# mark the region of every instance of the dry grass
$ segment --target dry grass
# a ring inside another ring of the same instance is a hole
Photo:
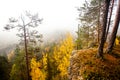
[[[76,67],[74,66],[79,66],[79,70],[77,70],[74,70],[78,72],[79,71],[79,75],[81,75],[82,76],[84,80],[120,80],[120,46],[116,46],[113,51],[113,54],[104,54],[104,60],[99,59],[95,57],[96,53],[97,53],[97,49],[95,48],[80,50],[77,52],[78,53],[74,55],[72,59],[73,59],[74,63],[77,63],[73,66]]]

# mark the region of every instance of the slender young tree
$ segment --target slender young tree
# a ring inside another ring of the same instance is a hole
[[[101,33],[99,46],[98,49],[97,57],[103,57],[103,49],[105,41],[106,28],[107,24],[107,20],[108,12],[109,8],[110,0],[105,0],[104,3],[103,14],[102,19],[102,23],[101,27],[102,31]]]
[[[118,0],[118,5],[115,18],[114,24],[111,36],[110,37],[109,43],[108,44],[107,51],[105,52],[110,53],[112,52],[112,51],[115,40],[117,32],[119,26],[120,20],[120,0]]]
[[[35,14],[33,15],[28,12],[27,11],[24,17],[23,14],[20,18],[20,19],[11,18],[9,19],[9,23],[4,27],[7,31],[8,30],[16,28],[19,29],[17,30],[22,32],[19,34],[19,37],[22,37],[24,40],[23,39],[24,43],[25,50],[26,64],[26,69],[27,71],[26,70],[27,74],[27,80],[30,80],[29,69],[29,62],[28,49],[27,51],[28,47],[27,49],[28,39],[28,32],[29,34],[28,30],[30,27],[34,28],[38,26],[39,26],[40,22],[41,24],[42,19],[39,18],[38,14]]]

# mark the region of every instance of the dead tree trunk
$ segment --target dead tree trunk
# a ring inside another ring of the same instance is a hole
[[[102,18],[102,22],[103,22],[101,27],[102,29],[101,36],[100,37],[100,41],[98,49],[97,57],[103,57],[103,49],[105,40],[106,28],[107,20],[108,12],[109,8],[110,0],[105,0],[104,3],[103,14]]]
[[[119,26],[120,18],[120,0],[118,2],[118,6],[116,14],[113,28],[112,33],[110,37],[109,44],[108,42],[108,47],[106,52],[109,53],[113,52],[112,51],[115,40],[117,32]]]

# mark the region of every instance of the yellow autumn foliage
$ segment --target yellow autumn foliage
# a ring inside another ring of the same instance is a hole
[[[56,65],[58,65],[57,70],[60,71],[60,76],[63,77],[68,75],[68,68],[70,63],[69,59],[70,61],[70,54],[72,53],[73,47],[73,40],[72,36],[68,33],[66,36],[66,38],[62,41],[61,41],[60,45],[56,46],[54,49],[53,56],[56,62]]]
[[[42,69],[40,69],[42,66],[39,60],[38,63],[35,58],[32,58],[31,63],[30,67],[31,65],[31,70],[30,74],[32,78],[32,80],[45,80],[45,76],[46,78],[45,73]]]
[[[55,80],[59,80],[59,78],[61,79],[65,79],[63,80],[67,79],[68,73],[68,68],[70,63],[69,59],[70,61],[70,56],[72,52],[73,48],[73,39],[71,35],[69,34],[67,34],[65,39],[63,39],[60,43],[55,46],[54,47],[53,51],[51,52],[53,53],[51,57],[50,58],[50,53],[47,53],[49,52],[48,48],[45,48],[45,49],[47,52],[45,53],[44,54],[41,60],[37,61],[36,60],[35,58],[32,58],[31,63],[31,74],[30,72],[32,79],[33,80],[44,80],[49,78],[48,75],[53,77],[50,79]],[[53,69],[54,70],[49,70],[49,69]],[[49,65],[48,63],[49,61]],[[50,72],[52,73],[49,73]]]
[[[119,41],[117,37],[115,40],[115,44],[118,45],[119,45]]]
[[[43,69],[46,70],[47,68],[47,58],[48,54],[44,54],[42,59]]]

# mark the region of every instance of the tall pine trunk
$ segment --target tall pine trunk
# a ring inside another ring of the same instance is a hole
[[[26,59],[26,63],[27,75],[27,80],[30,80],[29,69],[29,61],[28,56],[27,45],[26,32],[26,27],[24,25],[24,43],[25,49]]]
[[[106,42],[108,34],[110,25],[112,13],[114,4],[114,0],[112,0],[111,5],[109,16],[108,21],[106,34],[105,39]]]
[[[100,36],[100,18],[101,6],[101,1],[99,0],[99,8],[98,19],[98,23],[97,23],[98,25],[97,29],[98,27],[98,36],[97,34],[98,39],[97,42],[99,43],[100,38],[99,40]]]
[[[101,32],[100,41],[98,49],[97,57],[103,57],[103,49],[105,41],[106,28],[107,22],[108,11],[109,9],[110,0],[105,0],[104,2],[104,6],[102,20],[102,27],[101,25],[102,31]]]
[[[25,52],[26,64],[26,68],[27,80],[30,80],[29,67],[29,60],[28,56],[27,43],[27,37],[26,33],[27,35],[26,30],[26,26],[24,21],[22,17],[21,16],[22,23],[23,21],[23,26],[24,38],[24,42]]]
[[[105,52],[110,53],[112,52],[112,51],[115,40],[117,32],[119,26],[120,18],[120,0],[118,0],[118,6],[116,14],[113,28],[112,33],[110,37],[109,43],[108,44],[107,51]]]

